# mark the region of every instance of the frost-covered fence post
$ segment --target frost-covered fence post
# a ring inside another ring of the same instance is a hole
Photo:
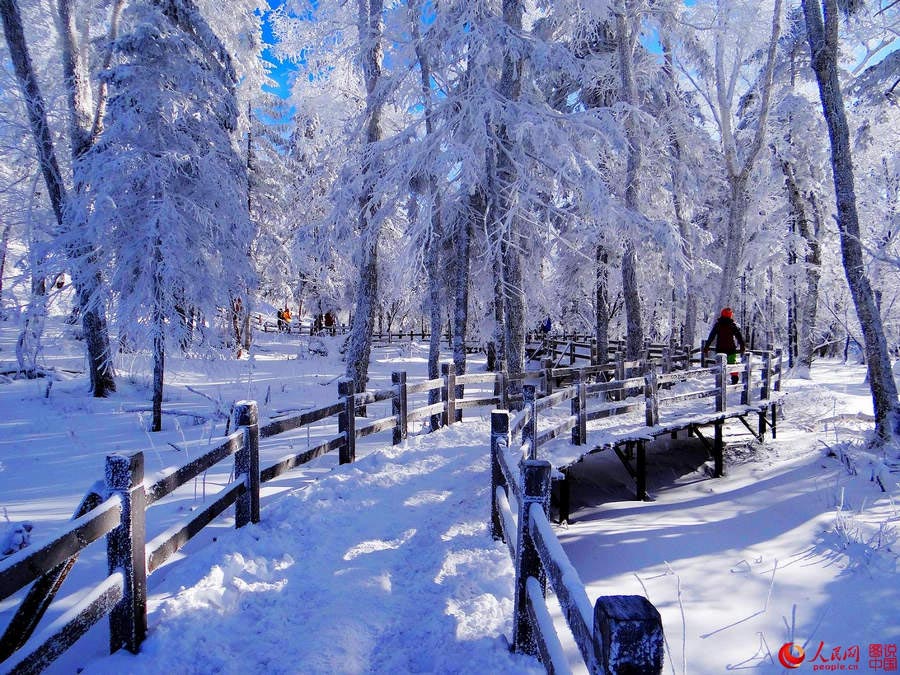
[[[625,361],[624,354],[620,351],[615,354],[615,364],[614,379],[620,382],[625,381]],[[610,398],[616,401],[624,400],[627,396],[625,389],[623,388],[615,392],[610,392],[615,395]]]
[[[543,377],[544,386],[543,388],[545,396],[553,393],[553,381],[552,374],[553,358],[545,358],[541,360],[541,366]]]
[[[497,402],[498,408],[505,410],[509,410],[506,383],[506,373],[502,371],[495,373],[495,377],[494,394],[497,398]]]
[[[673,368],[672,357],[672,353],[670,347],[664,347],[662,351],[662,372],[665,374],[672,372]]]
[[[741,401],[742,405],[751,405],[753,397],[752,396],[752,353],[747,352],[742,356],[742,360],[744,367],[744,371],[742,375],[743,379],[743,389],[741,395]]]
[[[528,607],[527,581],[531,577],[535,578],[540,586],[542,596],[546,596],[546,576],[537,550],[530,533],[530,506],[535,503],[540,504],[545,514],[549,514],[551,465],[547,460],[526,460],[522,466],[523,496],[519,504],[518,519],[518,533],[515,563],[516,580],[514,610],[513,651],[531,655],[538,655],[537,644],[534,637],[534,628],[529,620]]]
[[[761,375],[762,386],[761,384],[761,400],[767,400],[770,396],[770,385],[772,373],[772,355],[771,344],[763,356]]]
[[[705,346],[703,340],[701,340],[700,347],[700,367],[703,368],[707,367],[707,360]]]
[[[536,394],[534,385],[524,385],[523,390],[524,408],[527,412],[528,420],[523,428],[522,435],[523,444],[527,444],[528,448],[528,455],[529,459],[536,459],[537,455],[536,439],[537,433],[537,421]]]
[[[491,415],[491,436],[490,440],[491,460],[491,533],[495,540],[505,540],[503,536],[502,518],[497,500],[497,487],[508,489],[500,463],[500,454],[510,445],[510,412],[505,410],[492,410]]]
[[[716,381],[716,412],[725,412],[727,407],[727,384],[728,380],[727,365],[727,356],[720,352],[717,356],[717,370],[715,375]]]
[[[339,451],[339,465],[355,462],[355,442],[356,438],[355,427],[355,384],[351,377],[339,381],[338,390],[339,396],[343,398],[345,406],[343,411],[338,416],[338,431],[344,434],[345,440]]]
[[[600,365],[599,351],[596,338],[590,338],[590,365]]]
[[[571,412],[576,418],[576,423],[572,430],[571,438],[574,445],[584,445],[587,441],[587,435],[586,424],[587,420],[586,407],[586,379],[581,370],[575,372],[575,381],[573,386],[577,387],[577,394],[571,401]]]
[[[110,651],[114,652],[123,647],[134,653],[138,652],[147,632],[146,598],[147,580],[145,547],[146,537],[146,496],[143,485],[144,473],[144,458],[141,452],[130,455],[110,455],[106,457],[105,478],[108,496],[119,495],[122,503],[122,523],[107,535],[107,557],[109,574],[121,573],[123,577],[123,597],[113,608],[110,614]]]
[[[662,673],[664,649],[664,636],[660,613],[644,596],[621,596],[602,596],[595,602],[593,636],[595,651],[600,656],[602,672],[606,675],[630,674],[653,675]]]
[[[238,497],[235,503],[235,527],[239,528],[251,523],[258,523],[260,519],[260,483],[258,410],[256,401],[237,401],[234,407],[232,426],[235,430],[241,427],[244,431],[244,439],[242,447],[235,455],[234,464],[234,477],[245,475],[246,492]]]
[[[576,361],[576,351],[575,338],[574,333],[571,341],[570,341],[568,346],[569,356],[569,365],[574,365]]]
[[[657,375],[654,367],[648,361],[648,370],[644,377],[645,381],[644,391],[645,399],[645,422],[646,426],[651,427],[658,424],[659,417],[657,391],[658,387],[657,380]]]
[[[392,400],[392,414],[397,416],[397,423],[393,430],[393,445],[399,444],[408,437],[408,418],[407,373],[404,371],[396,371],[391,374],[392,383],[397,390]]]
[[[441,397],[444,404],[444,410],[442,414],[442,425],[447,426],[452,424],[460,419],[457,415],[456,404],[456,387],[455,364],[441,364],[441,371],[444,381],[441,391]]]

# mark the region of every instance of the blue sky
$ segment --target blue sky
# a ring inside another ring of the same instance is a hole
[[[289,81],[292,74],[297,70],[297,65],[291,62],[279,60],[274,56],[271,48],[267,47],[263,52],[263,58],[272,65],[270,72],[271,78],[278,83],[278,87],[264,87],[265,90],[284,99],[290,94]],[[269,19],[264,15],[262,25],[262,39],[265,44],[270,45],[275,44],[275,39]],[[276,9],[284,5],[284,0],[268,0],[269,7]]]

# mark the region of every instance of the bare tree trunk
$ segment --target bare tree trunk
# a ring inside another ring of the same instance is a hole
[[[456,278],[455,283],[456,289],[453,313],[453,355],[456,374],[465,374],[467,357],[465,345],[467,334],[469,289],[470,278],[469,273],[472,226],[471,216],[467,213],[461,219],[457,227],[454,241]],[[469,198],[470,210],[476,213],[483,213],[486,207],[483,193],[479,190]]]
[[[523,262],[523,244],[520,219],[517,213],[516,196],[513,189],[517,176],[517,169],[512,160],[513,145],[505,125],[500,125],[497,132],[499,146],[496,150],[495,159],[497,180],[495,186],[494,202],[498,208],[492,219],[502,228],[505,222],[500,248],[502,277],[501,291],[503,311],[503,354],[509,379],[508,394],[513,399],[520,396],[524,371],[525,337],[525,307],[522,266]],[[525,60],[519,55],[509,51],[505,54],[498,95],[507,100],[514,101],[520,97],[522,72]],[[503,20],[514,31],[522,31],[523,6],[521,0],[503,0]]]
[[[817,0],[802,0],[813,67],[817,81],[825,119],[828,127],[831,147],[831,158],[837,206],[837,217],[844,268],[863,335],[867,359],[868,375],[876,421],[875,438],[885,443],[900,435],[900,409],[896,384],[893,378],[882,321],[875,302],[875,297],[865,270],[857,210],[849,132],[839,80],[837,62],[839,13],[836,0],[824,0],[824,21],[822,4]]]
[[[806,244],[807,250],[804,259],[805,263],[806,291],[797,301],[796,314],[796,321],[799,325],[798,352],[799,375],[808,379],[813,358],[815,327],[815,323],[817,311],[820,258],[819,243],[811,227],[807,214],[806,203],[800,191],[793,168],[789,162],[782,158],[781,163],[792,218],[799,234]]]
[[[596,247],[596,290],[595,294],[596,314],[596,335],[598,355],[602,365],[608,361],[609,353],[609,339],[610,311],[608,277],[608,252],[604,242],[599,242]]]
[[[640,212],[638,197],[639,177],[642,161],[642,151],[640,135],[635,122],[635,114],[639,104],[636,85],[633,74],[633,52],[636,36],[630,33],[626,20],[628,5],[627,0],[622,0],[615,16],[621,83],[621,99],[630,107],[625,126],[629,147],[626,173],[625,206],[628,211],[636,214]],[[639,284],[637,277],[637,260],[634,242],[628,237],[625,242],[622,263],[623,296],[626,314],[626,355],[629,360],[637,359],[643,347],[643,332]]]
[[[372,148],[381,138],[382,95],[376,93],[382,71],[382,0],[358,0],[359,10],[359,35],[363,50],[362,68],[366,86],[366,137],[363,151],[369,155],[363,168],[366,186],[359,200],[359,227],[362,244],[361,266],[347,356],[346,376],[354,380],[357,391],[364,391],[367,383],[372,334],[375,320],[378,280],[377,274],[379,226],[375,221],[374,215],[377,210],[374,191]]]
[[[3,282],[5,266],[8,249],[8,245],[11,228],[11,224],[7,224],[3,227],[2,234],[0,237],[0,320],[5,319],[5,312],[3,308]]]

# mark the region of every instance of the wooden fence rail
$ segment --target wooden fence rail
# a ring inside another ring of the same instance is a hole
[[[569,672],[570,668],[546,605],[546,590],[549,583],[558,600],[575,643],[589,672],[610,675],[621,673],[657,674],[662,672],[664,638],[661,617],[655,607],[643,596],[600,596],[592,608],[583,583],[559,543],[549,521],[551,464],[545,460],[525,459],[524,455],[511,450],[512,434],[511,413],[498,410],[491,414],[491,457],[492,497],[491,530],[494,537],[505,542],[514,561],[516,574],[512,647],[517,652],[538,656],[549,673]],[[514,471],[511,465],[519,465],[520,471]]]
[[[407,385],[406,372],[392,373],[392,387],[378,391],[355,392],[351,379],[339,382],[339,401],[260,426],[255,401],[236,402],[230,426],[236,430],[211,449],[184,466],[169,469],[145,485],[142,453],[108,456],[106,462],[106,478],[87,494],[66,531],[40,547],[30,547],[0,562],[0,601],[32,585],[0,639],[0,672],[39,673],[76,642],[91,626],[109,615],[111,652],[124,647],[136,654],[147,632],[146,604],[147,579],[207,525],[234,505],[236,528],[260,521],[260,485],[336,449],[341,463],[355,462],[357,439],[390,430],[394,445],[406,439],[410,422],[434,415],[449,425],[462,419],[462,409],[478,406],[495,406],[504,399],[503,393],[466,399],[457,397],[458,385],[504,382],[502,374],[474,374],[456,377],[451,366],[445,366],[442,378]],[[203,510],[146,541],[146,510],[190,481],[228,458],[233,458],[235,480],[218,492]],[[110,575],[93,589],[87,602],[80,603],[36,636],[34,632],[82,550],[105,535],[107,539],[107,558]],[[264,439],[337,417],[338,435],[260,469],[259,442]],[[391,415],[358,424],[358,414],[367,405],[391,401]],[[409,409],[408,396],[428,392],[438,392],[439,403]]]

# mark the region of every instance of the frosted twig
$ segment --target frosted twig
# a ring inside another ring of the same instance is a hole
[[[764,605],[763,612],[767,611],[768,606],[772,592],[774,586],[775,576],[778,566],[778,561],[776,557],[773,568],[772,576]]]
[[[676,594],[682,622],[682,672],[687,674],[686,661],[686,620],[684,607],[682,597],[680,582],[680,576],[676,574],[669,563],[665,561],[665,567],[676,579]]]
[[[668,661],[672,669],[673,675],[675,675],[674,659],[672,658],[672,654],[667,635],[664,631],[663,634],[666,652],[668,655]],[[644,581],[635,572],[633,574],[639,583],[643,591],[646,598],[650,601],[650,595]]]

